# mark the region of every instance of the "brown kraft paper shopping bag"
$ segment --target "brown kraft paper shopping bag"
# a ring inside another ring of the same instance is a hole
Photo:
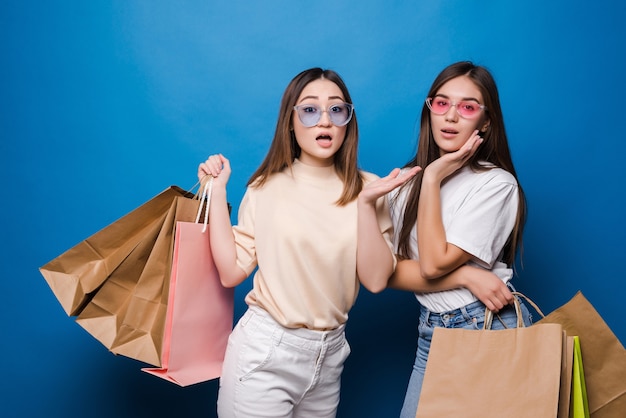
[[[557,418],[570,418],[570,404],[572,384],[572,379],[574,355],[574,337],[568,336],[564,330],[563,333],[563,347],[561,369],[561,375],[558,412]]]
[[[536,324],[551,323],[556,323],[561,325],[568,335],[579,337],[584,367],[584,374],[586,385],[589,410],[592,418],[623,418],[626,414],[626,350],[596,310],[580,291],[572,299],[543,318]]]
[[[485,418],[553,418],[557,416],[558,410],[562,357],[564,339],[562,327],[558,324],[547,324],[524,327],[520,320],[521,314],[517,304],[519,328],[491,330],[487,318],[491,312],[486,312],[485,329],[478,330],[464,329],[435,328],[425,372],[416,418],[437,418],[444,417]]]
[[[194,222],[199,204],[198,199],[179,196],[174,199],[152,247],[137,279],[132,280],[122,272],[120,280],[107,281],[81,314],[77,318],[77,322],[90,333],[106,328],[108,338],[105,345],[114,353],[135,359],[157,367],[161,366],[162,345],[169,292],[169,283],[172,261],[175,225],[177,221]],[[99,294],[114,295],[114,303],[105,303]],[[120,266],[126,268],[133,269],[134,267]],[[115,334],[111,342],[111,334]]]
[[[132,295],[153,250],[159,233],[163,227],[165,219],[165,215],[160,223],[155,223],[151,229],[141,241],[112,273],[98,291],[76,317],[76,322],[110,350],[114,346]]]
[[[68,315],[75,316],[80,312],[90,298],[147,234],[154,225],[162,222],[174,198],[188,193],[176,186],[171,186],[142,205],[68,250],[44,265],[39,269],[55,295]]]

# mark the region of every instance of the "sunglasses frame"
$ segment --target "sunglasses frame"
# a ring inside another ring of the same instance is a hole
[[[345,122],[341,124],[337,124],[333,119],[333,113],[330,113],[328,109],[324,109],[323,107],[313,104],[303,104],[294,106],[293,108],[296,112],[301,123],[306,127],[312,127],[317,125],[321,119],[324,112],[327,113],[332,124],[338,127],[344,126],[348,124],[352,118],[354,113],[354,106],[349,103],[342,102],[340,103],[335,103],[330,105],[329,108],[332,108],[334,106],[347,106],[349,110],[349,114]],[[306,108],[311,107],[316,109],[319,113],[318,119],[312,124],[308,124],[304,122],[300,113],[301,109]]]
[[[432,113],[436,115],[445,115],[449,111],[451,107],[455,107],[457,114],[465,119],[474,119],[480,115],[481,111],[485,111],[487,108],[486,106],[472,100],[463,100],[456,102],[450,101],[452,100],[446,99],[451,102],[447,110],[442,113],[438,113],[433,110],[431,102],[434,100],[434,97],[429,97],[425,99],[425,101],[427,106]],[[463,103],[467,103],[468,102],[475,103],[479,106],[479,111],[475,115],[469,116],[463,115],[459,109],[459,105]]]

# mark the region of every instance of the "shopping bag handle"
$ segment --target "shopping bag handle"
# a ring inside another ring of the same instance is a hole
[[[209,175],[204,177],[201,182],[198,192],[200,202],[198,207],[198,211],[196,216],[195,223],[199,222],[202,211],[204,205],[206,205],[202,232],[205,233],[208,223],[208,219],[210,203],[212,191],[213,181],[213,177]]]
[[[546,317],[538,306],[538,305],[525,295],[519,292],[515,291],[511,293],[515,296],[514,299],[514,305],[517,317],[517,327],[525,327],[521,311],[521,305],[519,297],[524,298],[542,317]],[[494,313],[490,310],[486,308],[485,311],[485,316],[484,325],[483,329],[491,329]]]

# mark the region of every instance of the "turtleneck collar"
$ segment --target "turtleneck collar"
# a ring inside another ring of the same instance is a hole
[[[319,179],[336,179],[338,176],[335,169],[334,165],[322,167],[308,165],[302,162],[296,158],[292,165],[292,169],[295,176]]]

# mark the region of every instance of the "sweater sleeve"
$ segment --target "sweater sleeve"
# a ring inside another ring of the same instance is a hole
[[[232,229],[235,239],[237,254],[237,263],[249,276],[257,265],[257,261],[255,243],[255,195],[254,190],[248,188],[242,199],[239,209],[238,216],[238,223]],[[219,245],[219,243],[212,243],[212,245]]]

